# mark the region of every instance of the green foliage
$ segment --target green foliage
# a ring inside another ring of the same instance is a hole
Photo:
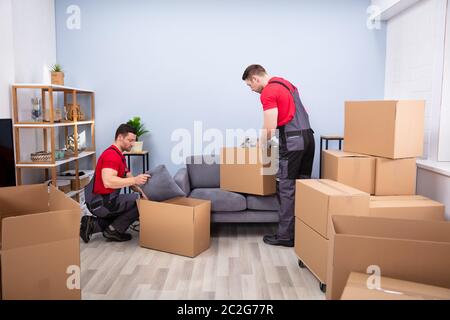
[[[62,67],[60,64],[56,64],[52,66],[50,70],[52,71],[50,72],[63,72]]]
[[[139,117],[134,117],[126,123],[136,129],[136,134],[137,138],[138,138],[150,132],[148,130],[147,131],[144,124],[142,123],[141,122],[141,118]]]

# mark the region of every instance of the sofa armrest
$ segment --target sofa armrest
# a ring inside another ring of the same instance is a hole
[[[189,195],[191,190],[189,178],[187,168],[180,168],[176,174],[175,173],[174,179],[177,184],[186,194],[187,197]]]

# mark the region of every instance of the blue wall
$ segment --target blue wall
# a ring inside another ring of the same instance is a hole
[[[96,90],[96,136],[99,153],[111,143],[117,125],[139,114],[152,133],[145,137],[145,147],[151,151],[151,167],[164,162],[173,174],[179,166],[171,162],[171,151],[176,142],[171,141],[171,133],[178,128],[186,128],[193,133],[194,121],[202,121],[203,129],[261,128],[262,122],[262,111],[257,94],[251,92],[240,79],[245,67],[253,63],[263,64],[270,74],[285,77],[298,86],[304,103],[309,111],[318,143],[318,136],[324,134],[343,134],[344,101],[354,99],[383,99],[384,83],[386,29],[370,30],[366,27],[368,0],[249,0],[245,1],[193,0],[188,1],[174,0],[57,0],[56,4],[57,38],[57,57],[66,70],[66,84],[89,88]],[[81,30],[70,30],[66,28],[67,7],[73,3],[81,7]],[[318,175],[318,145],[314,174]]]

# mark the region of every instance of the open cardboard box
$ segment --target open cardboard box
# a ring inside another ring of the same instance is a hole
[[[278,170],[278,162],[269,150],[265,150],[254,147],[248,148],[222,148],[220,159],[220,188],[227,191],[258,195],[271,195],[276,193],[276,174]]]
[[[36,300],[55,299],[59,300],[72,299],[81,299],[81,293],[78,280],[73,283],[71,279],[80,279],[80,252],[79,233],[81,212],[79,204],[54,187],[43,184],[3,188],[0,188],[1,282],[2,298],[10,300],[22,299],[32,299]]]
[[[380,276],[446,288],[450,288],[450,223],[438,221],[403,220],[397,219],[348,216],[332,216],[330,226],[330,239],[327,282],[327,299],[340,299],[348,278],[351,272],[366,273],[371,268],[376,267],[381,272]]]
[[[141,199],[137,201],[140,219],[140,243],[141,247],[153,249],[167,252],[190,257],[194,257],[209,248],[210,244],[210,219],[211,201],[181,197],[161,202],[150,201]]]

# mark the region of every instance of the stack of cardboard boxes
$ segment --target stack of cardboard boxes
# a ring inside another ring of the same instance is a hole
[[[295,228],[296,232],[295,241],[295,250],[300,260],[300,266],[306,265],[309,269],[321,281],[321,290],[325,290],[325,286],[327,274],[327,258],[329,246],[329,216],[343,214],[369,216],[369,194],[334,181],[328,180],[297,180],[296,189],[295,209],[296,217]]]
[[[416,195],[416,158],[423,154],[424,117],[424,101],[371,101],[369,102],[347,102],[345,109],[345,126],[344,151],[324,151],[322,169],[324,180],[297,181],[296,206],[296,237],[295,250],[302,264],[306,265],[318,278],[322,284],[327,283],[327,298],[339,299],[351,271],[366,273],[372,265],[381,269],[381,274],[385,276],[450,288],[449,278],[438,272],[427,276],[418,276],[418,270],[440,270],[441,266],[450,263],[450,250],[445,257],[438,255],[444,253],[431,245],[428,252],[432,264],[440,264],[439,268],[432,265],[424,266],[425,262],[412,261],[419,256],[415,249],[426,241],[439,241],[443,251],[448,250],[448,236],[444,234],[450,227],[445,221],[445,209],[443,205],[425,197]],[[328,215],[323,215],[321,206],[333,204],[344,206],[344,210],[328,210]],[[345,189],[351,187],[355,189],[351,195],[330,201]],[[357,196],[367,199],[365,207],[361,207],[361,203],[356,204],[353,197]],[[311,217],[315,219],[322,217],[322,224],[328,228],[318,228]],[[336,181],[333,189],[318,188],[321,184],[330,186],[330,180]],[[413,230],[401,232],[411,221],[415,222]],[[340,239],[341,233],[345,233],[345,240]],[[346,235],[346,227],[350,227],[351,231]],[[311,195],[314,188],[317,195]],[[415,266],[406,266],[415,262]],[[328,254],[324,254],[325,246]],[[340,219],[345,215],[347,219]]]
[[[423,197],[416,196],[416,157],[421,156],[423,152],[424,101],[371,101],[369,102],[347,102],[345,109],[345,126],[344,151],[324,151],[322,169],[324,178],[335,180],[371,194],[370,211],[370,216],[416,219],[444,220],[444,206],[436,202]]]

